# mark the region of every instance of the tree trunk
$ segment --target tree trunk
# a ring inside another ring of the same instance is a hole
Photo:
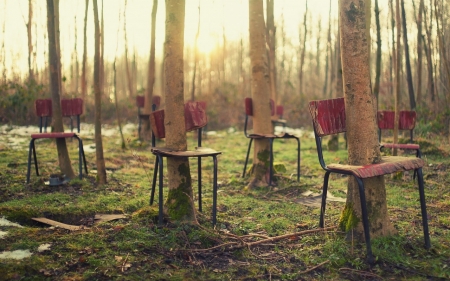
[[[118,100],[117,93],[117,78],[116,63],[116,59],[115,57],[113,64],[113,68],[114,76],[113,80],[114,88],[114,101],[115,105],[116,115],[117,120],[122,143],[121,142],[121,147],[123,150],[126,149],[126,144],[122,129],[120,113],[119,112]]]
[[[380,84],[381,66],[382,55],[381,50],[381,32],[379,15],[380,11],[378,5],[378,0],[375,0],[375,15],[376,25],[377,39],[376,44],[377,42],[376,59],[376,66],[375,81],[373,91],[374,94],[377,102],[377,107],[378,109],[379,93]]]
[[[276,80],[277,82],[276,61],[276,29],[274,21],[274,0],[266,0],[267,6],[266,10],[267,14],[266,41],[267,39],[268,51],[269,74],[270,80],[269,78],[270,88],[270,96],[273,101],[278,105],[280,101],[277,98],[277,87]]]
[[[156,22],[156,16],[157,12],[158,0],[153,0],[153,4],[151,22],[151,40],[149,61],[148,65],[147,82],[147,87],[145,97],[145,101],[143,111],[144,114],[150,114],[152,110],[152,102],[153,94],[155,79],[155,72],[156,67],[155,62],[155,44]],[[142,125],[142,133],[143,139],[147,140],[151,140],[151,135],[150,120],[148,119],[144,119]]]
[[[128,97],[130,101],[133,99],[134,94],[132,81],[132,77],[129,65],[128,52],[127,27],[126,29],[126,18],[127,0],[125,0],[124,17],[124,24],[123,28],[124,32],[124,43],[125,47],[124,56],[124,60],[126,72],[126,78],[128,89]]]
[[[101,84],[100,69],[101,65],[100,60],[100,43],[101,37],[99,24],[98,11],[97,0],[93,0],[94,17],[95,33],[95,43],[94,66],[94,84],[95,106],[95,115],[94,119],[95,125],[95,139],[96,155],[97,177],[97,183],[101,184],[105,184],[107,181],[105,163],[103,152],[103,147],[101,131],[101,100],[102,94],[101,87],[100,82]]]
[[[194,47],[194,62],[193,71],[191,88],[190,97],[191,101],[195,101],[195,90],[196,76],[198,60],[198,46],[197,48],[199,34],[200,32],[200,15],[201,17],[200,10],[200,4],[198,7],[198,13],[199,17],[198,21],[197,30],[195,38]]]
[[[48,33],[49,55],[50,83],[50,88],[52,99],[53,128],[55,132],[64,132],[61,107],[60,102],[61,98],[60,94],[62,85],[60,56],[59,29],[59,0],[47,0],[47,23]],[[62,174],[71,179],[75,177],[75,175],[71,163],[67,147],[65,138],[57,138],[56,143],[57,147],[59,164]]]
[[[28,23],[26,24],[27,30],[28,50],[28,63],[29,77],[29,81],[35,80],[34,79],[34,75],[32,63],[33,48],[32,39],[32,35],[31,30],[33,14],[33,0],[29,0],[28,19]]]
[[[85,112],[87,100],[87,82],[86,75],[87,69],[86,71],[87,57],[87,24],[88,8],[89,0],[85,0],[85,5],[84,27],[83,36],[84,36],[83,41],[83,54],[82,63],[81,84],[81,97],[83,100],[83,112]]]
[[[428,76],[427,88],[427,92],[429,96],[429,101],[431,106],[433,106],[435,102],[435,90],[434,75],[434,71],[432,55],[432,38],[431,33],[432,25],[431,21],[432,21],[431,11],[430,14],[430,25],[428,26],[426,13],[424,19],[425,29],[427,37],[427,43],[428,44],[424,45],[427,62]]]
[[[341,44],[343,75],[346,109],[346,122],[348,141],[348,160],[350,165],[362,165],[376,163],[381,160],[376,127],[376,101],[371,89],[369,58],[369,50],[370,38],[366,30],[370,28],[370,18],[364,5],[370,1],[360,1],[357,7],[352,0],[340,0],[339,15],[341,30]],[[365,194],[367,202],[371,237],[382,236],[392,234],[395,230],[390,223],[387,211],[384,176],[363,180],[365,187]],[[340,224],[345,226],[349,219],[356,217],[358,222],[353,229],[345,229],[349,235],[353,232],[353,237],[364,239],[361,215],[361,207],[358,186],[354,178],[349,176],[346,206],[342,214]]]
[[[302,46],[300,53],[300,57],[299,76],[299,96],[302,97],[303,93],[303,73],[305,57],[306,47],[307,27],[307,15],[308,7],[307,5],[308,1],[306,0],[305,3],[305,11],[303,24],[304,28],[303,40],[300,39],[300,43]],[[299,31],[299,35],[300,37],[300,33]]]
[[[417,94],[416,99],[417,97],[417,103],[420,105],[422,101],[422,74],[423,48],[423,44],[422,23],[422,18],[424,7],[424,0],[420,0],[419,9],[417,18],[416,23],[417,21],[417,84],[416,88]]]
[[[187,140],[185,131],[184,102],[184,87],[183,83],[184,79],[183,64],[185,5],[185,0],[166,0],[166,11],[165,52],[165,102],[165,120],[166,146],[176,150],[183,150],[187,149]],[[168,157],[167,164],[169,192],[166,203],[167,213],[172,220],[190,222],[196,223],[195,209],[192,197],[192,186],[189,162],[187,158],[172,158]]]
[[[252,79],[251,90],[253,105],[253,129],[255,133],[262,134],[268,134],[273,133],[273,129],[271,125],[271,114],[270,101],[269,80],[268,67],[265,46],[266,42],[265,35],[265,29],[263,7],[263,0],[249,0],[249,19],[250,41],[250,53],[252,72]],[[269,139],[255,139],[254,144],[253,164],[251,178],[247,188],[251,188],[255,186],[267,186],[265,179],[265,175],[269,166]]]
[[[400,100],[401,94],[400,96],[401,86],[400,88],[401,79],[400,75],[401,71],[401,26],[400,7],[399,0],[396,0],[396,7],[395,11],[396,19],[395,18],[396,26],[396,54],[395,67],[394,65],[395,71],[395,78],[394,107],[395,115],[394,119],[393,140],[394,144],[398,144],[398,136],[399,132],[398,128],[399,122],[399,108]],[[398,151],[397,152],[397,148],[393,148],[393,155],[396,156]]]
[[[415,110],[416,106],[415,95],[414,93],[413,82],[410,60],[409,52],[409,48],[407,34],[406,15],[404,5],[404,0],[402,0],[401,3],[402,18],[403,30],[403,39],[405,51],[406,66],[407,76],[407,81],[409,96],[410,104],[410,108],[411,110]]]

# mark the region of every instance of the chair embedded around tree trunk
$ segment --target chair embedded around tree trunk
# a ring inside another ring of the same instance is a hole
[[[319,225],[322,229],[324,226],[324,218],[329,177],[330,173],[335,173],[353,176],[357,181],[359,190],[361,206],[362,220],[366,245],[367,256],[370,263],[374,262],[371,245],[369,224],[363,179],[378,176],[389,174],[399,171],[403,171],[414,170],[418,177],[419,193],[422,218],[425,248],[429,249],[431,246],[429,235],[422,169],[425,164],[424,160],[420,158],[403,157],[395,156],[384,156],[379,163],[361,166],[340,164],[325,164],[322,148],[322,137],[329,135],[346,132],[345,102],[343,98],[316,101],[310,101],[309,108],[312,118],[317,151],[320,165],[325,171],[320,218]]]
[[[136,105],[138,109],[138,138],[141,139],[142,120],[145,119],[149,120],[148,119],[150,115],[151,114],[143,114],[141,111],[142,107],[143,109],[145,105],[145,97],[143,96],[136,96]],[[152,108],[154,104],[155,106],[156,104],[156,108],[159,108],[161,103],[161,97],[156,95],[155,94],[152,98]]]
[[[198,147],[194,150],[182,150],[184,151],[175,150],[165,147],[155,147],[155,137],[160,138],[165,138],[164,116],[165,114],[164,110],[153,111],[150,115],[150,120],[153,133],[152,136],[152,152],[156,157],[152,185],[152,189],[150,199],[150,205],[154,204],[153,203],[157,178],[159,172],[159,224],[163,223],[163,157],[193,157],[198,159],[198,209],[202,213],[202,175],[201,158],[206,157],[213,157],[213,195],[212,218],[212,224],[216,225],[217,201],[217,189],[218,191],[217,177],[218,170],[217,155],[222,153],[209,148],[202,147],[201,141],[202,137],[202,129],[207,123],[207,118],[206,113],[202,104],[198,102],[189,102],[185,104],[185,126],[187,131],[198,130]]]

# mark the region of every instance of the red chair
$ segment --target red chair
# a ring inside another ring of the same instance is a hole
[[[136,96],[136,105],[138,109],[138,135],[139,139],[141,139],[142,119],[147,119],[148,121],[149,115],[150,114],[145,114],[141,113],[141,108],[144,108],[145,104],[145,97],[143,96]],[[156,95],[152,96],[152,109],[154,104],[155,105],[156,105],[155,109],[153,109],[153,111],[158,108],[160,107],[161,99],[161,97]]]
[[[201,213],[202,211],[202,175],[201,158],[206,157],[213,157],[213,195],[212,218],[213,225],[217,224],[216,223],[217,195],[217,171],[218,173],[217,156],[222,153],[209,148],[202,147],[201,141],[202,139],[202,129],[207,123],[207,116],[202,103],[198,102],[187,102],[185,105],[185,122],[186,132],[194,130],[198,130],[198,147],[194,150],[177,151],[164,147],[155,147],[155,137],[160,138],[165,138],[164,118],[165,114],[164,110],[153,111],[150,115],[150,120],[153,132],[152,139],[152,153],[156,156],[155,167],[153,178],[151,195],[150,200],[150,205],[153,205],[157,176],[159,171],[159,223],[163,223],[163,157],[193,157],[198,159],[198,208]]]
[[[73,117],[76,117],[77,121],[77,132],[80,133],[80,117],[83,113],[83,100],[80,98],[74,98],[72,99],[61,99],[61,106],[62,116],[70,118],[70,124],[71,132],[73,132]]]
[[[420,158],[421,156],[420,148],[419,144],[413,144],[413,131],[415,127],[416,119],[416,111],[399,111],[399,123],[398,130],[410,130],[410,140],[408,144],[403,144],[383,143],[380,145],[384,148],[396,148],[404,150],[412,150],[416,151],[416,156]],[[395,111],[377,111],[377,120],[379,131],[379,142],[381,142],[382,130],[394,130]]]
[[[270,134],[264,134],[252,133],[250,134],[247,132],[248,128],[248,122],[249,116],[253,116],[252,98],[245,98],[244,102],[245,104],[245,114],[244,133],[246,137],[250,139],[243,171],[242,177],[245,177],[246,169],[253,140],[256,139],[268,139],[270,143],[270,147],[269,172],[269,185],[272,185],[273,171],[273,141],[276,139],[295,139],[297,142],[297,181],[299,181],[300,175],[300,143],[299,138],[293,135],[286,133],[280,135]],[[274,116],[274,104],[273,100],[270,100],[271,108],[271,115]]]
[[[272,122],[274,126],[276,126],[278,125],[283,127],[283,132],[285,132],[287,121],[284,119],[283,118],[284,109],[283,105],[278,105],[276,106],[275,115],[276,119],[273,119]]]
[[[328,185],[328,181],[330,173],[342,174],[352,176],[356,179],[359,188],[362,216],[367,253],[368,260],[370,263],[374,262],[371,246],[369,225],[367,213],[367,206],[365,196],[363,179],[394,173],[399,171],[414,170],[418,176],[418,185],[422,217],[423,229],[425,244],[425,248],[430,249],[430,240],[429,236],[422,169],[425,163],[421,158],[390,156],[383,156],[381,162],[362,166],[339,164],[326,164],[323,157],[322,144],[322,137],[339,133],[346,133],[345,103],[344,98],[333,99],[317,101],[310,101],[309,108],[312,118],[317,151],[320,165],[325,171],[324,181],[322,195],[321,212],[319,226],[324,228],[324,218]]]
[[[39,118],[39,125],[40,133],[42,133],[42,127],[44,126],[44,132],[48,131],[47,130],[48,122],[50,117],[51,119],[52,115],[52,100],[50,99],[38,99],[36,100],[35,101],[35,110],[36,114]],[[44,120],[44,124],[43,123]]]

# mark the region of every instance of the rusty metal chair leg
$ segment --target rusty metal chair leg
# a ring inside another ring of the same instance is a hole
[[[152,205],[153,204],[155,191],[156,184],[158,172],[159,162],[158,157],[156,157],[155,162],[154,175],[153,173],[152,187],[150,201],[150,205]]]
[[[368,218],[366,201],[365,194],[364,185],[362,179],[355,177],[356,180],[358,184],[360,197],[362,217],[363,223],[364,232],[366,245],[366,249],[367,259],[370,264],[373,264],[375,261],[372,253],[370,235],[370,231]]]
[[[273,175],[273,143],[274,139],[270,138],[269,141],[269,181],[268,185],[270,186],[272,185]]]
[[[243,171],[242,178],[244,178],[245,177],[246,169],[248,161],[249,155],[251,148],[253,139],[251,137],[250,139],[248,148],[245,162]]]
[[[422,168],[418,168],[420,169],[417,169],[418,181],[419,189],[420,201],[422,218],[425,247],[428,250],[431,246],[429,234],[426,206],[424,188],[423,177]]]
[[[163,221],[163,158],[161,155],[157,155],[159,163],[159,209],[158,224],[161,225],[162,225]]]
[[[214,154],[213,159],[214,165],[214,169],[213,174],[214,172],[213,179],[213,199],[212,214],[212,218],[213,226],[217,225],[216,224],[217,206],[217,197],[218,185],[217,181],[218,167],[217,158]]]
[[[328,171],[325,173],[324,180],[322,194],[321,210],[320,215],[319,226],[320,228],[324,228],[324,218],[326,206],[326,202],[328,185],[329,178],[330,172]]]
[[[300,177],[300,142],[298,138],[296,138],[297,144],[297,180],[299,183]]]
[[[198,157],[198,206],[199,212],[202,212],[202,171],[201,164],[202,162],[201,157]]]

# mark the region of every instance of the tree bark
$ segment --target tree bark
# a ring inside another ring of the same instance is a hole
[[[348,143],[348,160],[350,165],[362,165],[376,163],[381,160],[376,127],[376,101],[371,89],[369,58],[369,50],[370,38],[366,30],[370,28],[370,14],[367,15],[366,5],[368,1],[340,0],[339,9],[339,17],[341,29],[341,45],[344,89],[346,108],[346,123]],[[394,229],[390,223],[387,210],[384,178],[383,176],[363,180],[365,187],[365,193],[367,204],[371,236],[375,237],[387,235],[394,233]],[[349,177],[346,205],[340,224],[345,226],[350,217],[358,218],[356,226],[352,229],[344,229],[350,235],[353,230],[353,237],[364,239],[358,186],[353,177]]]
[[[29,0],[28,19],[28,23],[26,24],[27,30],[28,50],[28,63],[29,77],[29,81],[35,80],[34,79],[34,73],[32,63],[33,48],[32,39],[32,35],[31,30],[33,14],[33,0]]]
[[[269,81],[270,85],[270,96],[273,101],[278,105],[280,101],[277,98],[277,85],[276,80],[277,82],[276,61],[276,29],[274,21],[274,0],[266,0],[267,6],[266,10],[267,14],[266,37],[268,48],[269,77],[270,77]]]
[[[251,92],[253,104],[253,129],[255,133],[262,134],[269,134],[274,132],[271,124],[271,112],[270,101],[269,80],[268,65],[265,47],[266,43],[264,17],[262,0],[249,0],[249,19],[250,41],[250,53],[252,72],[252,77]],[[265,175],[269,166],[269,139],[255,139],[254,144],[253,164],[250,182],[246,187],[250,189],[256,186],[266,186]]]
[[[379,15],[380,11],[378,5],[378,0],[375,0],[375,15],[376,25],[377,39],[376,62],[375,81],[374,85],[373,92],[377,101],[377,107],[378,109],[379,93],[380,84],[381,66],[382,55],[381,50],[381,32]]]
[[[416,22],[417,24],[417,83],[416,90],[417,94],[416,99],[417,97],[417,103],[420,105],[422,101],[422,73],[423,51],[423,44],[422,23],[422,18],[424,7],[424,0],[420,0],[418,14]]]
[[[185,4],[185,0],[166,0],[166,12],[165,51],[165,65],[164,69],[165,75],[165,120],[166,146],[176,150],[183,150],[187,149],[187,140],[185,131],[184,102],[184,65],[183,60],[184,38]],[[194,205],[192,198],[192,186],[189,162],[187,158],[174,158],[168,157],[167,162],[169,193],[165,204],[169,216],[172,220],[197,223],[196,219]]]
[[[299,96],[302,97],[303,93],[303,73],[305,57],[306,49],[307,26],[307,17],[308,7],[307,5],[308,1],[306,0],[305,3],[305,11],[303,24],[304,28],[303,40],[300,39],[300,43],[302,47],[300,51],[300,57],[299,76]],[[300,33],[299,31],[299,35],[300,37]]]
[[[156,16],[157,12],[158,0],[153,0],[153,4],[151,18],[151,36],[150,53],[148,66],[147,81],[147,87],[145,95],[145,101],[143,111],[144,114],[150,114],[152,110],[152,102],[155,79],[156,66],[155,63],[155,44],[156,22]],[[142,135],[145,140],[150,140],[151,136],[150,119],[144,119],[142,125]]]
[[[103,147],[101,131],[101,100],[102,94],[101,87],[100,83],[101,83],[100,69],[101,65],[100,60],[100,43],[101,37],[99,23],[97,0],[93,0],[94,17],[95,33],[95,43],[94,66],[94,84],[95,106],[95,115],[94,119],[95,125],[95,139],[96,155],[97,177],[97,183],[101,184],[105,184],[107,181],[105,163],[103,152]]]
[[[86,76],[87,68],[86,70],[87,58],[87,20],[88,12],[89,0],[86,0],[85,3],[84,27],[83,36],[83,54],[82,63],[81,84],[81,97],[83,100],[83,112],[85,112],[87,100],[87,81]]]
[[[196,87],[195,86],[196,81],[196,76],[198,60],[198,49],[197,47],[198,43],[198,39],[200,32],[200,20],[201,16],[200,11],[200,4],[198,7],[198,14],[199,18],[198,21],[197,30],[195,38],[194,47],[194,62],[192,78],[191,83],[191,89],[190,96],[191,101],[195,101],[195,91]]]
[[[408,91],[409,95],[410,107],[411,110],[415,110],[416,106],[415,95],[414,93],[413,82],[410,59],[408,41],[407,34],[406,15],[404,5],[404,0],[402,0],[401,3],[402,20],[403,28],[403,38],[405,53],[406,65],[407,79]]]
[[[59,0],[47,0],[47,23],[48,33],[49,55],[50,83],[50,88],[52,99],[52,112],[53,128],[55,132],[64,132],[61,107],[60,103],[61,97],[60,95],[62,86],[60,57],[59,28]],[[58,138],[56,141],[60,169],[62,174],[71,179],[75,177],[75,175],[72,167],[67,147],[65,138]]]

